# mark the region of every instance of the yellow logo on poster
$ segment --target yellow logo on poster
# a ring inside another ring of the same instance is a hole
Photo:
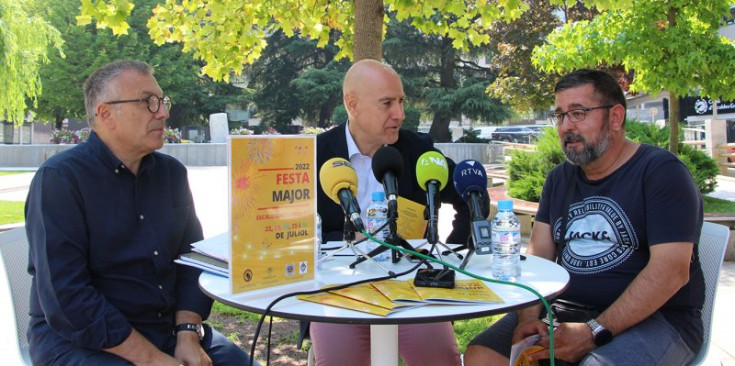
[[[232,136],[229,141],[230,194],[231,272],[231,291],[237,293],[290,284],[314,279],[315,207],[316,197],[315,140],[314,136]]]

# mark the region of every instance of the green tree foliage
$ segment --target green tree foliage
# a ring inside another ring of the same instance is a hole
[[[168,0],[154,9],[154,16],[148,21],[151,37],[159,44],[166,42],[181,42],[185,52],[192,52],[193,56],[204,63],[203,72],[217,80],[230,78],[231,73],[240,74],[245,64],[251,64],[260,57],[267,44],[266,38],[280,29],[288,36],[298,34],[316,41],[321,48],[329,44],[333,35],[337,34],[334,44],[339,48],[338,59],[351,57],[353,50],[370,46],[378,49],[360,53],[370,55],[382,55],[380,42],[370,42],[375,33],[381,33],[385,30],[368,28],[366,33],[355,33],[355,21],[365,14],[371,18],[367,23],[380,25],[387,23],[386,14],[394,12],[399,21],[406,20],[423,33],[436,35],[449,39],[455,49],[468,50],[470,45],[477,46],[489,43],[489,35],[485,32],[492,21],[499,19],[513,20],[529,7],[520,0],[420,0],[416,1],[394,0],[382,0],[384,11],[367,12],[354,7],[374,5],[372,1],[321,0],[305,1],[283,0],[258,1],[238,0]],[[80,24],[87,24],[94,19],[100,27],[109,27],[119,34],[126,31],[125,15],[130,13],[132,0],[82,0],[81,14],[78,18]],[[607,8],[625,7],[628,3],[611,0],[588,0],[585,2]],[[565,0],[552,0],[556,4],[562,4]]]
[[[35,102],[42,89],[41,79],[39,73],[40,66],[48,61],[47,56],[47,46],[52,46],[55,53],[61,53],[62,40],[56,29],[40,17],[32,13],[30,9],[34,6],[33,0],[0,0],[0,120],[7,120],[20,125],[25,120],[26,98]]]
[[[342,103],[342,93],[343,73],[335,64],[331,64],[326,67],[321,69],[313,68],[308,69],[298,78],[291,82],[302,101],[304,106],[318,106],[318,108],[303,110],[309,120],[316,121],[316,126],[325,127],[331,123],[331,115],[335,107]]]
[[[402,77],[407,98],[405,128],[417,128],[421,113],[435,116],[446,116],[457,119],[462,115],[489,123],[498,123],[510,116],[510,108],[490,98],[483,92],[490,76],[487,69],[479,66],[472,62],[474,56],[455,52],[449,44],[448,51],[453,57],[442,57],[448,50],[440,48],[443,42],[439,37],[423,35],[407,23],[393,20],[390,25],[384,48],[385,60],[396,68]],[[287,37],[281,32],[276,32],[268,38],[269,46],[265,48],[262,56],[248,70],[252,87],[256,89],[254,99],[261,122],[282,131],[297,117],[301,117],[306,126],[326,127],[331,123],[340,123],[346,120],[346,115],[333,116],[342,102],[342,80],[350,64],[344,60],[334,61],[337,51],[336,47],[328,45],[318,49],[316,42],[296,36]],[[449,78],[441,78],[442,70],[451,70]],[[448,117],[445,128],[448,136]],[[442,80],[449,81],[442,86]]]
[[[561,25],[561,20],[553,13],[558,8],[551,5],[548,0],[527,0],[530,9],[523,13],[520,18],[509,22],[494,22],[490,30],[491,40],[491,46],[495,51],[492,56],[491,63],[499,76],[487,87],[488,94],[510,105],[517,111],[522,112],[543,109],[553,104],[554,97],[553,90],[554,83],[558,78],[557,74],[540,71],[532,65],[531,58],[534,47],[542,45],[548,34]]]
[[[248,74],[251,79],[251,87],[255,89],[253,101],[256,105],[261,122],[282,131],[291,125],[291,120],[301,117],[306,126],[325,127],[329,125],[334,108],[341,104],[342,79],[349,65],[345,62],[337,62],[333,60],[337,50],[333,45],[318,49],[316,42],[296,36],[290,37],[279,31],[268,37],[269,46],[264,49],[263,54],[248,70]]]
[[[161,87],[174,101],[168,124],[175,127],[200,124],[207,121],[209,114],[224,111],[228,103],[241,103],[245,98],[242,90],[227,84],[214,82],[200,73],[200,64],[183,54],[180,45],[170,45],[156,46],[147,34],[146,23],[151,14],[151,10],[156,4],[157,0],[139,0],[129,16],[130,28],[122,35],[116,37],[110,29],[97,29],[92,26],[77,27],[74,21],[79,5],[66,0],[48,0],[39,11],[59,30],[66,43],[65,58],[51,53],[49,62],[40,71],[44,87],[36,110],[43,119],[53,121],[59,126],[62,119],[68,117],[85,118],[82,90],[83,81],[99,66],[118,59],[138,59],[148,62],[156,69],[156,77]]]
[[[419,107],[432,117],[431,137],[438,142],[450,142],[449,124],[452,119],[459,119],[463,116],[486,123],[498,124],[512,116],[512,110],[497,99],[488,97],[484,90],[495,76],[488,67],[479,66],[475,61],[488,52],[488,47],[472,47],[466,52],[461,52],[453,48],[451,40],[437,36],[424,34],[412,27],[410,23],[393,19],[389,25],[384,48],[384,59],[402,75],[408,104]]]
[[[245,64],[250,64],[260,56],[267,44],[266,39],[268,35],[280,30],[288,36],[299,34],[314,40],[322,47],[329,43],[333,31],[340,33],[334,44],[340,49],[337,58],[350,57],[355,46],[368,40],[355,38],[355,14],[363,14],[353,1],[333,0],[297,1],[289,0],[253,1],[214,0],[210,1],[184,0],[168,0],[154,10],[154,15],[148,23],[153,38],[160,44],[171,41],[184,43],[184,51],[192,51],[194,56],[205,63],[203,69],[205,73],[217,79],[227,79],[232,71],[239,74]],[[485,25],[496,19],[514,19],[527,7],[520,0],[500,0],[492,2],[476,0],[456,1],[434,0],[413,1],[383,0],[386,12],[395,12],[400,20],[409,20],[421,32],[449,36],[457,49],[487,43],[490,38],[484,33]],[[82,12],[79,22],[88,22],[95,18],[100,26],[108,26],[120,32],[124,32],[126,13],[132,2],[128,0],[82,0]],[[382,12],[374,12],[372,16],[378,17],[378,25],[387,21]]]
[[[508,165],[508,195],[519,199],[536,202],[540,200],[543,184],[551,169],[565,160],[556,130],[548,127],[541,135],[536,146],[536,151],[524,151],[516,150],[511,153],[511,160]],[[716,178],[719,172],[716,162],[704,152],[695,149],[687,145],[680,144],[678,157],[687,165],[701,193],[706,194],[714,191],[717,183]],[[667,127],[660,128],[652,124],[626,120],[626,136],[633,141],[663,147],[667,145],[669,132]]]
[[[732,42],[719,35],[718,30],[725,16],[729,14],[730,0],[638,0],[631,3],[630,8],[604,12],[591,21],[580,21],[568,24],[549,35],[548,44],[534,50],[534,62],[547,72],[563,72],[582,67],[597,67],[601,65],[622,65],[626,71],[634,71],[634,80],[629,86],[630,90],[656,94],[663,90],[671,93],[669,150],[676,152],[678,147],[679,98],[698,90],[700,95],[714,99],[721,98],[727,100],[735,98],[735,49]]]

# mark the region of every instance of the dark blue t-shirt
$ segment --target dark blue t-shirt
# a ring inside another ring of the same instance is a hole
[[[687,168],[676,156],[665,150],[648,145],[641,145],[632,158],[609,176],[595,181],[588,180],[580,168],[566,161],[552,170],[544,185],[536,220],[551,225],[555,242],[559,242],[562,211],[570,184],[575,186],[568,213],[566,236],[567,243],[561,255],[562,266],[570,273],[569,287],[560,297],[605,309],[613,303],[647,264],[650,256],[649,247],[660,243],[677,242],[694,242],[694,253],[690,267],[690,280],[659,310],[679,332],[686,343],[696,352],[702,344],[702,325],[700,315],[704,299],[704,282],[697,251],[703,216],[701,195]]]

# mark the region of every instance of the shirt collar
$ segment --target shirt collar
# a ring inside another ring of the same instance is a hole
[[[95,131],[91,131],[88,137],[87,142],[95,155],[113,172],[118,175],[125,171],[129,171],[122,161],[118,159],[99,137]],[[144,155],[138,170],[138,174],[142,173],[144,170],[149,169],[154,165],[154,159],[152,158],[152,154]]]
[[[362,155],[353,138],[351,135],[349,128],[349,120],[345,125],[345,130],[347,146],[348,154],[348,159],[350,159],[357,154],[358,155]]]

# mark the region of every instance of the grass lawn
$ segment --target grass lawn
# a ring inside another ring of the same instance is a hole
[[[0,201],[0,225],[18,223],[25,221],[24,214],[24,207],[25,203],[18,201]]]
[[[703,197],[704,205],[704,213],[735,213],[735,202],[706,196]]]

